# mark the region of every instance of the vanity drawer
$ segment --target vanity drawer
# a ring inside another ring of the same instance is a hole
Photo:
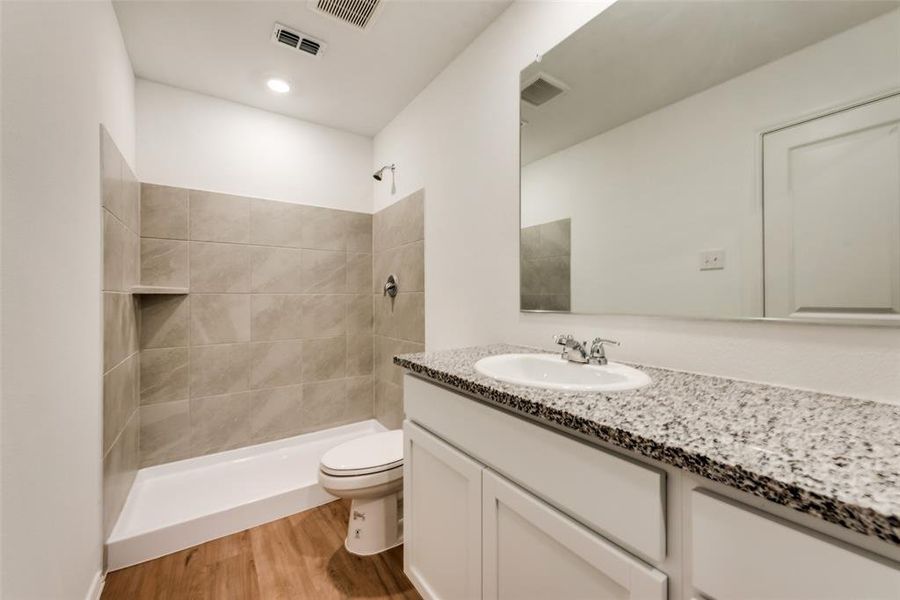
[[[894,599],[900,597],[900,566],[883,559],[871,557],[842,543],[793,524],[789,524],[702,491],[694,491],[691,496],[692,576],[694,587],[705,595],[716,598],[765,600],[770,599],[814,600],[835,599]]]
[[[571,438],[463,395],[427,382],[407,374],[404,381],[405,388],[404,399],[407,418],[417,423],[609,539],[652,561],[661,561],[665,556],[665,473]]]

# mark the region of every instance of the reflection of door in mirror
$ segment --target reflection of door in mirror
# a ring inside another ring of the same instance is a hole
[[[763,138],[764,170],[765,256],[765,313],[767,317],[791,317],[900,319],[900,94],[767,133]]]

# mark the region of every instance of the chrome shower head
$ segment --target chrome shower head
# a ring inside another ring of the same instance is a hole
[[[382,181],[383,177],[383,172],[389,168],[393,174],[396,165],[392,164],[390,165],[386,165],[382,167],[377,171],[373,174],[373,178],[377,181]]]

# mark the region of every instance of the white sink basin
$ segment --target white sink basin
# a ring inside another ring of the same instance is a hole
[[[651,378],[641,371],[622,364],[611,362],[604,366],[572,363],[555,354],[504,354],[484,358],[475,363],[475,368],[480,374],[509,383],[552,390],[595,392],[607,392],[631,390],[645,386],[652,382]]]

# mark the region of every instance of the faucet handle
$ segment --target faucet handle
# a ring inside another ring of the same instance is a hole
[[[617,346],[621,344],[617,341],[598,337],[593,340],[590,349],[590,359],[593,364],[605,365],[608,362],[605,354],[604,346],[607,344],[611,344]]]
[[[573,339],[573,336],[570,334],[561,334],[554,336],[554,343],[558,345],[565,345]]]

